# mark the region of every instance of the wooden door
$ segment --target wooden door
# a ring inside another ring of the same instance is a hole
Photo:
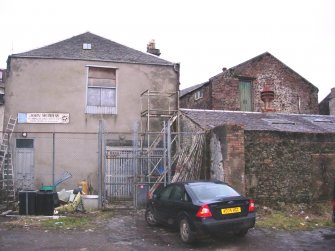
[[[252,111],[252,104],[251,87],[251,82],[249,81],[240,81],[239,87],[240,91],[240,110],[243,111]]]

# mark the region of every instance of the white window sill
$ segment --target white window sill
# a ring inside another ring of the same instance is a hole
[[[91,114],[117,114],[117,111],[116,107],[110,107],[94,106],[86,106],[86,113]]]

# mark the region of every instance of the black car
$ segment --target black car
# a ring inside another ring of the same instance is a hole
[[[254,201],[246,198],[239,193],[226,183],[213,181],[193,181],[191,182],[172,183],[161,189],[156,190],[148,201],[145,216],[147,223],[151,226],[162,224],[179,227],[180,237],[183,242],[190,243],[194,241],[199,237],[209,235],[222,235],[230,231],[238,236],[245,236],[250,228],[254,227],[255,223],[255,208]]]

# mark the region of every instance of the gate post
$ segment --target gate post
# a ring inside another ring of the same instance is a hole
[[[102,154],[103,150],[102,135],[103,127],[102,120],[99,120],[99,124],[98,143],[98,196],[99,194],[98,205],[99,209],[103,208],[102,207],[102,176],[103,178],[102,171]]]

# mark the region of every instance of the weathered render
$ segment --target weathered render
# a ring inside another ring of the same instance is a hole
[[[205,165],[208,169],[209,177],[225,181],[234,186],[240,191],[262,203],[293,202],[307,202],[331,198],[333,177],[335,177],[335,116],[266,113],[222,111],[186,109],[181,109],[182,115],[182,126],[189,128],[198,128],[198,131],[207,131],[208,139],[207,145],[208,161]]]
[[[28,123],[19,119],[12,138],[15,168],[20,173],[19,150],[16,145],[19,139],[31,139],[33,151],[30,156],[32,165],[29,170],[20,170],[24,172],[31,172],[33,184],[20,185],[24,188],[39,188],[42,184],[47,185],[52,183],[55,177],[59,177],[64,171],[68,171],[75,175],[62,185],[72,188],[81,180],[90,180],[94,190],[97,190],[98,146],[99,121],[103,121],[104,132],[116,133],[125,133],[117,138],[125,142],[131,142],[134,126],[139,123],[141,116],[140,94],[147,90],[166,92],[177,92],[179,88],[179,74],[177,65],[146,53],[141,52],[88,32],[42,48],[23,53],[11,55],[8,59],[8,78],[6,82],[5,98],[6,104],[5,119],[20,114],[36,113],[41,114],[69,114],[69,120],[64,123]],[[176,110],[177,102],[175,98],[172,102]]]
[[[260,93],[266,85],[275,93],[275,98],[273,104],[273,109],[278,112],[300,114],[319,114],[318,109],[318,89],[308,81],[268,52],[258,56],[236,66],[228,69],[224,68],[222,73],[210,78],[208,82],[191,87],[181,91],[180,103],[180,107],[185,108],[219,110],[244,111],[249,111],[258,112],[262,110],[263,104],[260,97]]]

